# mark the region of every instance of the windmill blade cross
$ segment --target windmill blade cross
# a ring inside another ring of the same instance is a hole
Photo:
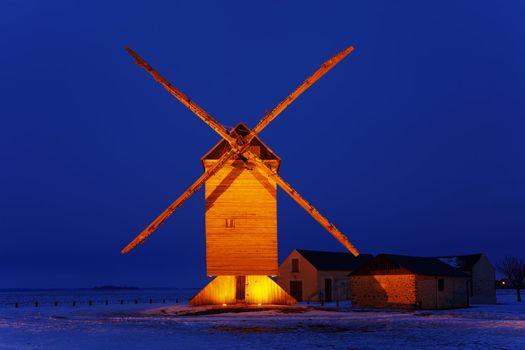
[[[179,197],[161,214],[149,225],[132,241],[121,251],[122,254],[126,254],[140,244],[142,244],[165,220],[188,199],[197,191],[199,190],[206,181],[220,170],[228,160],[237,153],[231,149],[222,155],[214,166],[207,170]]]
[[[353,47],[350,46],[337,54],[327,61],[286,98],[265,116],[261,120],[244,138],[235,138],[230,135],[227,129],[152,68],[149,64],[131,49],[126,47],[127,52],[134,58],[136,63],[144,69],[170,93],[200,118],[230,144],[230,149],[222,155],[214,166],[206,171],[178,198],[158,217],[120,252],[124,254],[130,251],[143,242],[177,209],[229,160],[241,154],[247,159],[252,160],[265,175],[274,179],[279,186],[287,193],[346,248],[355,255],[359,254],[357,250],[342,233],[285,181],[279,176],[275,170],[271,169],[258,157],[249,151],[250,142],[289,105],[332,68],[353,51]]]

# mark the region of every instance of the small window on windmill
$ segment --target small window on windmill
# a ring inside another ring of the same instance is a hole
[[[291,259],[291,272],[299,272],[299,259],[295,258]]]
[[[233,219],[225,219],[225,227],[230,228],[234,228],[235,226],[235,220]]]

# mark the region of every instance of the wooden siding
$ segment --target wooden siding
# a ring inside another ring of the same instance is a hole
[[[252,275],[246,276],[245,295],[244,304],[264,304],[287,305],[293,305],[296,301],[268,276],[260,276]],[[202,290],[194,297],[190,300],[190,304],[194,306],[203,305],[219,305],[223,304],[232,305],[237,303],[236,296],[236,276],[218,276],[213,280]]]
[[[190,300],[190,304],[194,306],[203,305],[207,305],[236,304],[236,280],[235,276],[220,276],[215,278],[209,283],[196,295]]]
[[[275,282],[267,276],[255,276],[247,276],[246,297],[246,302],[250,304],[269,304],[292,305],[296,303],[295,299],[293,298]]]
[[[229,162],[215,175],[208,180],[205,185],[206,207],[206,243],[207,275],[211,276],[230,275],[277,275],[278,271],[277,252],[277,221],[276,186],[275,182],[260,174],[257,169],[251,167],[243,161],[236,160]],[[216,160],[204,160],[205,167],[212,166]],[[273,167],[278,166],[278,161],[265,161]]]

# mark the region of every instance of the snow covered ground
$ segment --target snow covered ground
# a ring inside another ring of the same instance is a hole
[[[104,304],[55,307],[51,305],[35,307],[24,307],[0,306],[0,349],[198,349],[398,349],[525,349],[525,304],[516,304],[514,291],[498,291],[498,305],[476,305],[467,309],[436,311],[398,312],[373,311],[367,312],[351,311],[347,308],[326,310],[313,309],[305,312],[280,312],[275,310],[241,313],[229,313],[193,316],[164,315],[157,304],[154,310],[147,304]],[[159,307],[169,311],[167,305]]]

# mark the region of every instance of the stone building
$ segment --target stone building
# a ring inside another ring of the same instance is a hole
[[[486,256],[482,254],[471,254],[469,255],[448,256],[438,257],[437,258],[453,267],[455,267],[469,276],[469,298],[471,304],[491,304],[496,303],[495,272],[495,269]]]
[[[298,301],[324,301],[328,302],[342,300],[348,300],[350,296],[350,282],[349,273],[360,267],[364,263],[373,257],[368,254],[362,254],[357,257],[350,253],[318,251],[308,250],[296,249],[280,264],[277,282],[282,288]]]
[[[380,308],[437,309],[469,307],[468,278],[466,274],[436,258],[405,256],[399,255],[381,254],[369,260],[358,269],[351,273],[351,299],[353,307]]]

